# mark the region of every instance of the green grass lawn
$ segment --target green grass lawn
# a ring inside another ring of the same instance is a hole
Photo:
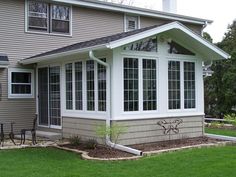
[[[89,161],[81,160],[79,155],[77,154],[51,148],[38,148],[14,150],[0,150],[0,177],[236,177],[236,146],[228,146],[226,147],[208,148],[188,150],[158,155],[159,156],[146,157],[139,160],[132,161],[110,162]]]
[[[230,130],[224,129],[210,128],[206,127],[205,130],[206,133],[215,134],[220,135],[231,136],[236,137],[236,130]]]

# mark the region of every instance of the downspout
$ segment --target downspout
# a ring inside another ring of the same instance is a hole
[[[117,149],[123,151],[140,156],[142,156],[143,152],[126,146],[118,144],[116,144],[112,142],[111,141],[110,135],[107,135],[106,138],[106,144],[111,147],[115,149]],[[107,68],[107,72],[110,76],[111,75],[110,69],[110,65],[107,63],[106,63],[95,57],[93,51],[91,51],[93,50],[89,51],[89,55],[90,59],[91,59],[104,66]],[[111,109],[112,111],[111,107],[112,103],[111,105],[111,98],[110,100],[110,114],[106,119],[106,127],[109,128],[111,127]],[[108,77],[110,78],[112,77]],[[110,86],[109,88],[111,88]]]

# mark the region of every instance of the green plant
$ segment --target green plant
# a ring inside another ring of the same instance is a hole
[[[71,136],[69,139],[70,144],[76,146],[80,145],[81,143],[81,138],[77,136]]]
[[[213,123],[212,121],[209,127],[212,128],[222,128],[224,125],[225,124],[217,121],[213,121]]]
[[[96,134],[101,138],[105,145],[106,137],[109,136],[110,136],[112,140],[116,145],[117,143],[117,142],[121,134],[126,132],[127,129],[128,128],[124,126],[116,123],[114,123],[110,126],[112,127],[109,127],[105,125],[99,125],[96,130]]]
[[[236,126],[236,114],[234,113],[230,114],[228,114],[224,116],[224,119],[228,121],[230,122],[228,123],[230,123],[234,126]]]
[[[96,140],[94,139],[90,139],[84,142],[85,146],[85,148],[90,149],[96,149],[96,148],[98,144]]]

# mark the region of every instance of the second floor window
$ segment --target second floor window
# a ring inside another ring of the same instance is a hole
[[[27,12],[28,18],[28,24],[27,29],[30,31],[42,32],[51,33],[66,34],[70,34],[70,25],[71,21],[70,12],[71,11],[70,7],[62,5],[50,4],[45,2],[39,1],[28,1],[28,14]]]

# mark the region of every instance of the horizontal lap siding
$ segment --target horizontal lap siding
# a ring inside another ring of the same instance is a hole
[[[100,140],[100,139],[96,133],[97,126],[98,127],[102,125],[105,125],[105,121],[104,120],[86,119],[77,118],[63,117],[63,130],[62,128],[64,138],[69,138],[73,136],[78,136],[82,138],[83,139],[97,139],[99,142]]]
[[[0,52],[5,53],[9,55],[10,62],[12,67],[17,65],[17,60],[24,58],[54,49],[65,46],[71,44],[88,40],[113,34],[118,33],[123,31],[123,14],[109,12],[83,8],[79,7],[73,7],[72,28],[72,37],[57,36],[42,34],[37,34],[25,33],[25,17],[24,8],[25,0],[0,0],[0,14],[1,18],[0,35]]]
[[[55,36],[42,34],[35,34],[25,33],[25,17],[24,10],[25,0],[0,0],[0,14],[1,18],[0,27],[0,53],[4,53],[8,54],[10,62],[9,68],[14,67],[22,67],[16,62],[20,59],[32,56],[44,52],[78,42],[109,35],[123,31],[123,14],[113,13],[78,7],[73,7],[73,14],[72,29],[73,33],[72,37]],[[31,128],[34,115],[36,111],[36,106],[35,99],[8,99],[8,69],[0,69],[0,83],[2,86],[2,97],[0,100],[0,121],[16,121],[15,128],[17,132],[22,128]],[[32,68],[32,66],[23,66],[26,67]],[[9,130],[9,126],[4,129]]]
[[[134,144],[145,143],[160,141],[169,140],[169,135],[164,135],[164,129],[158,125],[157,126],[157,122],[161,120],[172,121],[178,118],[161,118],[163,119],[157,118],[159,119],[136,120],[126,121],[117,121],[113,122],[116,123],[122,126],[126,127],[126,132],[122,134],[119,138],[119,143],[126,145]],[[183,120],[183,123],[178,126],[179,130],[179,134],[174,134],[176,133],[171,132],[171,139],[178,139],[195,137],[202,136],[203,134],[203,119],[202,115],[197,117],[187,117],[179,118]]]
[[[160,25],[172,22],[173,21],[168,20],[164,20],[155,18],[145,17],[140,17],[140,24],[141,28],[142,28],[155,25]],[[193,24],[180,22],[182,23],[192,30],[196,33],[200,35],[201,35],[202,27],[202,25],[197,25]]]

